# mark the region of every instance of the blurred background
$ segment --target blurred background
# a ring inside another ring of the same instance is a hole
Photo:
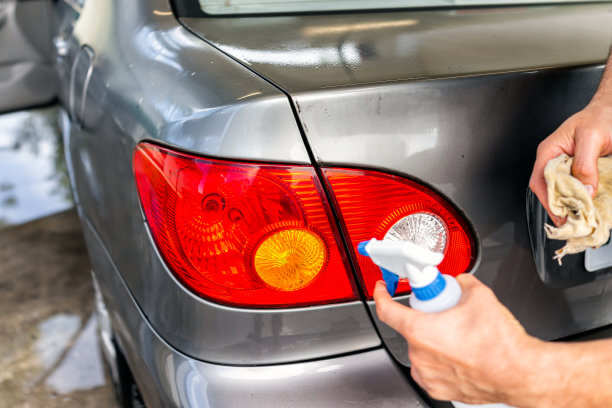
[[[0,308],[3,317],[0,321],[0,401],[0,407],[113,407],[115,403],[109,378],[99,350],[89,264],[77,216],[74,209],[65,165],[57,108],[52,106],[0,115]]]

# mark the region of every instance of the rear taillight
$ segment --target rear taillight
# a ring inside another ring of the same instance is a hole
[[[466,221],[446,200],[431,190],[410,180],[393,175],[374,171],[351,169],[329,168],[323,170],[339,209],[353,249],[360,243],[371,238],[382,239],[407,239],[420,244],[433,251],[442,252],[446,255],[439,266],[440,272],[455,276],[469,270],[475,259],[475,245]],[[365,292],[371,299],[375,282],[381,278],[381,271],[368,257],[358,256],[357,260]],[[407,281],[400,281],[396,294],[406,293],[411,290]]]
[[[330,210],[313,168],[306,166],[250,163],[203,158],[177,152],[148,143],[140,143],[135,151],[133,165],[138,190],[144,212],[157,247],[172,272],[195,293],[217,302],[248,307],[286,307],[337,302],[356,298],[355,290],[339,246],[339,236],[330,218]]]

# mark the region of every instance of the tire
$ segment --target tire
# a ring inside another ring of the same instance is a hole
[[[118,373],[118,378],[117,382],[113,381],[113,387],[115,391],[115,395],[120,407],[125,408],[146,408],[142,395],[135,381],[131,371],[123,354],[116,343],[114,341],[115,345]]]

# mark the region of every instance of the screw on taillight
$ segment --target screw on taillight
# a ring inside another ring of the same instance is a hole
[[[340,238],[331,216],[331,212],[313,168],[308,166],[240,162],[200,157],[144,142],[135,147],[133,166],[138,192],[146,219],[155,242],[169,269],[191,290],[204,298],[217,302],[243,307],[290,307],[338,302],[356,299],[356,292],[343,251],[339,248]]]
[[[410,240],[434,250],[444,251],[444,259],[439,266],[440,272],[455,276],[470,270],[476,259],[476,246],[471,229],[463,216],[444,198],[427,187],[408,179],[379,171],[343,168],[324,168],[323,172],[340,212],[341,217],[352,248],[356,248],[360,242],[373,238],[380,239],[397,239],[401,235]],[[368,298],[372,298],[375,282],[381,278],[381,271],[368,257],[359,256],[354,258],[358,267],[362,286]],[[397,296],[411,291],[408,282],[401,280],[396,292]]]

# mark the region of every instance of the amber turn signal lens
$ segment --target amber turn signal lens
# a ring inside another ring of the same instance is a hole
[[[315,233],[306,229],[283,229],[275,232],[267,236],[259,245],[255,251],[254,260],[254,269],[263,282],[276,289],[284,291],[294,291],[305,287],[311,283],[323,268],[327,257],[325,242]]]

